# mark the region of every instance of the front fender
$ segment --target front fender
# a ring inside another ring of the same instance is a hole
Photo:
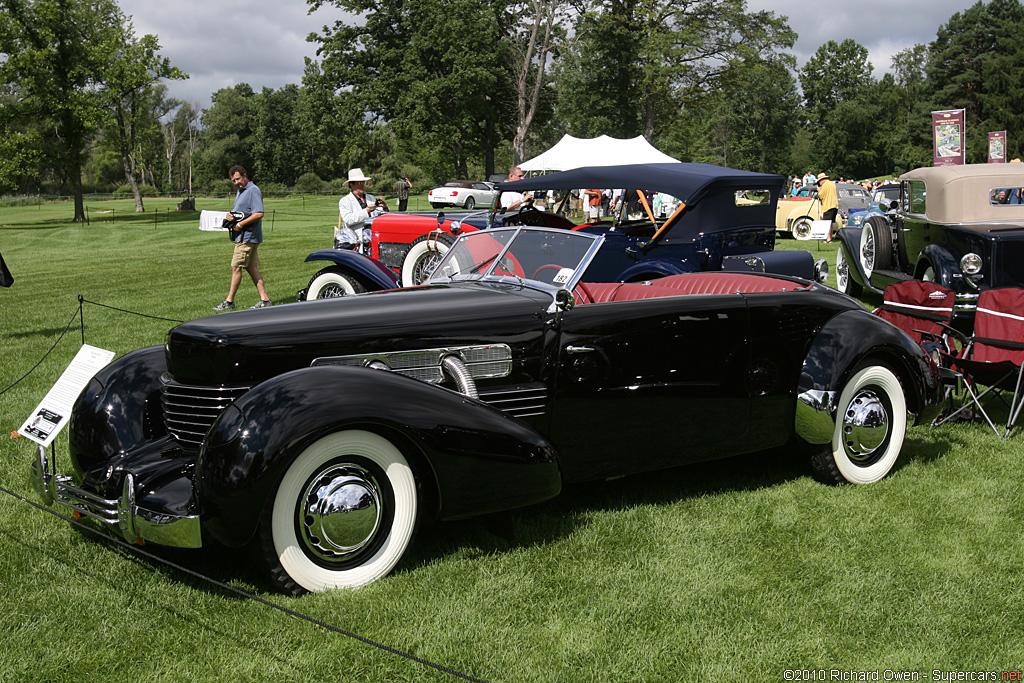
[[[836,236],[839,241],[839,248],[843,250],[849,271],[849,275],[859,284],[871,291],[881,293],[883,292],[872,285],[864,270],[859,254],[862,228],[842,228],[836,232]]]
[[[354,367],[328,366],[295,370],[260,384],[223,412],[206,436],[196,467],[196,490],[203,514],[204,528],[225,545],[236,546],[246,543],[255,531],[261,511],[290,464],[306,447],[323,436],[349,427],[377,432],[392,440],[407,455],[421,485],[437,503],[437,518],[452,519],[516,508],[546,500],[560,493],[561,478],[553,446],[535,430],[476,399],[388,371]]]
[[[161,344],[136,350],[119,358],[102,369],[90,380],[77,399],[71,414],[68,428],[70,457],[74,468],[82,480],[100,486],[109,479],[106,473],[108,467],[118,463],[124,454],[166,435],[162,414],[161,375],[167,371],[166,352]]]
[[[941,395],[938,368],[921,347],[895,326],[865,311],[851,310],[835,316],[816,335],[808,351],[798,384],[795,424],[797,434],[809,443],[821,444],[830,441],[835,429],[836,409],[839,393],[859,364],[869,358],[887,364],[901,381],[910,411],[915,414],[918,422],[929,421],[939,410]]]
[[[922,251],[918,259],[918,263],[915,270],[915,276],[922,280],[926,266],[931,265],[935,274],[935,282],[958,293],[962,293],[966,291],[963,278],[961,274],[958,260],[945,245],[932,243],[926,246]]]
[[[311,253],[305,258],[305,262],[320,261],[329,261],[356,274],[362,280],[367,280],[380,289],[394,289],[399,287],[398,276],[389,268],[377,260],[357,252],[345,249],[323,249]]]

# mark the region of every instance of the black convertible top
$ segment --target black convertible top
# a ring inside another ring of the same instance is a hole
[[[592,166],[544,175],[512,182],[502,182],[497,185],[498,189],[518,191],[576,188],[607,188],[640,189],[665,193],[675,197],[689,205],[696,203],[711,188],[752,189],[772,189],[773,200],[777,198],[786,180],[780,175],[759,173],[700,163],[655,163],[612,166]]]

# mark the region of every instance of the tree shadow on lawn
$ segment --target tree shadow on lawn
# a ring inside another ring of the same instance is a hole
[[[423,531],[397,571],[411,571],[452,553],[470,551],[482,556],[509,551],[514,548],[542,546],[569,536],[591,523],[591,512],[623,511],[642,506],[669,506],[691,498],[766,489],[811,476],[806,446],[789,445],[773,449],[607,480],[567,485],[558,497],[537,505],[489,517],[439,523]],[[897,473],[909,464],[933,462],[954,451],[961,443],[926,427],[910,430],[893,473]]]
[[[569,536],[591,523],[588,513],[626,510],[642,506],[667,506],[692,498],[769,488],[811,475],[806,456],[801,447],[785,446],[774,449],[629,476],[613,480],[567,485],[559,496],[544,503],[498,515],[423,525],[407,554],[395,570],[399,575],[430,565],[440,559],[458,553],[481,557],[520,548],[543,546]],[[188,587],[242,600],[242,595],[209,582],[202,577],[254,594],[276,593],[249,547],[234,549],[212,543],[200,549],[179,549],[146,544],[144,552],[182,567],[185,571],[115,544],[109,548],[142,568]],[[962,444],[933,429],[919,428],[910,432],[895,472],[912,462],[928,463],[943,457]],[[91,532],[79,530],[84,539],[108,543]]]

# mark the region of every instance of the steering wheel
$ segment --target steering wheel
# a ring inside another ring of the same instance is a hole
[[[532,225],[534,224],[526,221],[534,221],[534,216],[542,213],[534,207],[532,200],[525,200],[519,209],[517,215],[518,225]]]
[[[539,267],[535,270],[531,279],[537,280],[539,274],[543,271],[550,269],[557,269],[559,270],[563,269],[563,266],[556,264],[546,264]]]

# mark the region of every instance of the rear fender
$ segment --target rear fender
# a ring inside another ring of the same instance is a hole
[[[410,461],[425,499],[436,503],[436,509],[428,511],[441,519],[451,519],[517,508],[548,499],[560,493],[561,479],[553,446],[535,430],[484,403],[455,392],[387,371],[355,367],[329,366],[295,370],[260,384],[223,412],[206,436],[196,467],[196,490],[206,530],[229,547],[245,544],[254,534],[261,510],[293,460],[314,441],[333,432],[354,428],[380,433],[398,446]]]
[[[394,289],[399,287],[398,277],[393,271],[377,260],[354,251],[345,249],[323,249],[310,254],[305,258],[305,262],[322,261],[329,261],[354,274],[362,281],[368,281],[380,289]]]
[[[698,269],[684,259],[674,258],[668,259],[655,258],[642,261],[633,265],[622,271],[616,279],[621,282],[630,282],[642,280],[651,280],[668,276],[697,271]]]
[[[938,410],[940,401],[940,387],[937,367],[918,345],[895,326],[865,311],[851,310],[840,314],[831,319],[814,338],[805,359],[798,384],[795,425],[797,434],[809,443],[821,444],[830,441],[834,432],[838,395],[859,364],[869,358],[888,365],[901,381],[907,401],[908,410],[916,415],[918,423],[931,419]]]

